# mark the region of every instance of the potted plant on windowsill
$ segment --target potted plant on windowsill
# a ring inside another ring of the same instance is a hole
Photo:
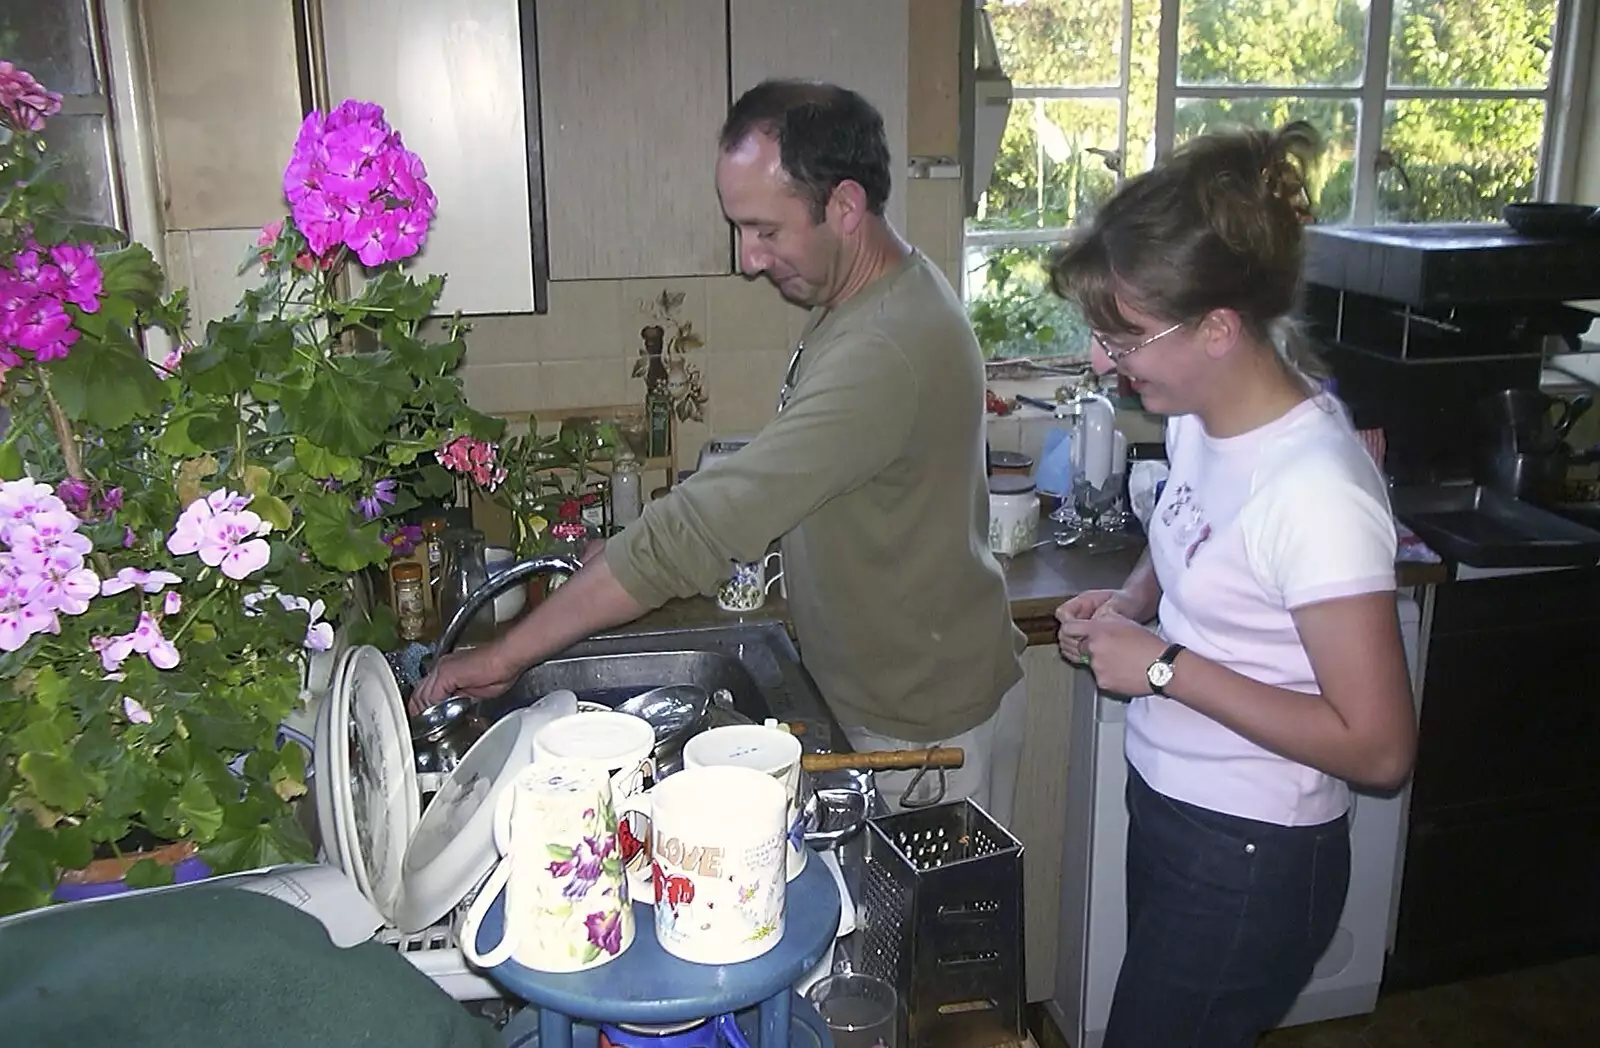
[[[266,228],[247,264],[263,277],[232,313],[189,340],[182,293],[162,297],[163,277],[146,249],[70,220],[39,131],[60,103],[24,73],[0,62],[0,364],[8,421],[0,438],[0,733],[0,914],[45,904],[94,860],[111,859],[132,887],[168,882],[173,866],[150,857],[128,863],[128,850],[167,845],[166,858],[196,855],[218,873],[310,857],[291,805],[306,789],[303,751],[279,742],[279,725],[303,700],[308,660],[332,647],[336,622],[349,624],[352,642],[383,640],[386,623],[356,614],[349,577],[389,558],[384,528],[419,500],[450,491],[453,479],[430,455],[453,435],[495,440],[502,424],[467,408],[455,373],[464,349],[457,322],[435,343],[421,335],[443,279],[413,280],[400,264],[420,249],[436,205],[422,166],[374,106],[351,101],[305,120],[283,178],[291,216]],[[145,359],[138,333],[151,326],[168,330],[179,347],[157,366]],[[351,257],[367,266],[367,280],[354,293],[340,290]]]
[[[595,518],[603,518],[605,494],[592,483],[602,477],[622,443],[617,423],[589,418],[568,418],[553,432],[540,432],[537,419],[529,417],[526,429],[498,443],[459,436],[440,449],[436,457],[439,464],[508,516],[510,549],[516,561],[554,553],[580,556],[589,540],[601,537]],[[528,582],[529,605],[540,602],[552,577],[538,576]]]

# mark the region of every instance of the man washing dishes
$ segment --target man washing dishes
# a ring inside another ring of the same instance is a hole
[[[1010,821],[1024,714],[1019,655],[1026,641],[1011,621],[1002,573],[988,549],[983,360],[961,304],[938,268],[901,238],[882,213],[891,185],[889,152],[882,117],[862,96],[834,85],[768,80],[737,100],[721,132],[715,177],[722,208],[736,231],[740,269],[748,276],[764,275],[786,300],[813,310],[780,390],[780,413],[745,448],[677,486],[588,558],[583,569],[490,646],[443,657],[417,690],[413,706],[429,706],[457,693],[486,698],[505,690],[525,669],[601,630],[626,623],[673,598],[714,593],[735,562],[756,561],[781,539],[791,612],[802,660],[856,749],[921,749],[940,743],[965,749],[966,765],[947,776],[946,800],[969,796],[1003,823]],[[899,803],[913,772],[877,773],[886,799]]]

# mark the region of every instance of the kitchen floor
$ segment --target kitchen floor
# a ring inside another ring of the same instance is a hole
[[[1383,996],[1374,1014],[1276,1030],[1258,1042],[1258,1048],[1593,1048],[1600,1043],[1600,959],[1599,955],[1474,980]]]

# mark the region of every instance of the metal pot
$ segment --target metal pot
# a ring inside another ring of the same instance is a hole
[[[473,700],[464,696],[456,696],[428,708],[409,719],[417,772],[421,774],[447,774],[454,769],[461,758],[491,725],[481,714]]]

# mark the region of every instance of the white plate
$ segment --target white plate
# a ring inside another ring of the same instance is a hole
[[[423,813],[404,857],[403,886],[391,917],[402,932],[414,932],[434,924],[480,885],[499,857],[493,836],[494,799],[515,774],[533,762],[532,737],[545,720],[524,708],[497,721],[468,749]]]
[[[354,658],[353,650],[342,657],[334,672],[332,685],[325,701],[329,708],[330,767],[332,790],[332,813],[336,839],[341,861],[340,866],[356,883],[363,895],[371,899],[370,886],[358,861],[352,823],[352,798],[349,757],[350,742],[349,699],[349,680]]]
[[[338,823],[334,813],[335,776],[332,767],[332,754],[334,750],[330,725],[333,702],[327,700],[318,703],[313,736],[312,786],[314,791],[318,828],[324,863],[342,870],[344,866]]]
[[[401,890],[404,857],[409,840],[419,821],[419,794],[415,772],[415,760],[404,703],[391,668],[378,649],[371,646],[354,647],[345,680],[345,709],[350,732],[347,778],[350,817],[346,840],[358,884],[385,917],[391,917]]]

